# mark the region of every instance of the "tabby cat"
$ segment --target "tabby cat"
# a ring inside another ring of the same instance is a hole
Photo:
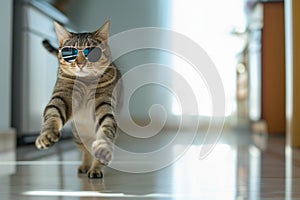
[[[50,51],[58,56],[59,64],[57,79],[52,96],[43,113],[43,121],[41,133],[36,140],[36,147],[39,149],[46,149],[56,143],[59,139],[61,135],[61,130],[65,123],[72,118],[73,122],[72,127],[74,137],[76,144],[83,154],[82,163],[78,169],[78,173],[85,173],[90,178],[103,178],[102,168],[112,160],[114,143],[117,129],[116,117],[118,102],[118,93],[119,89],[115,89],[120,78],[120,74],[117,68],[112,62],[108,40],[110,28],[110,21],[107,21],[104,25],[95,32],[85,33],[74,33],[67,30],[61,25],[55,22],[54,25],[59,44],[59,49],[55,49],[46,40],[43,45]]]

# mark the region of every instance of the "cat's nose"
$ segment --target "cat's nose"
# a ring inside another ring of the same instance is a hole
[[[85,56],[81,53],[81,55],[80,53],[76,59],[76,63],[77,65],[81,70],[86,64],[86,60]]]
[[[80,68],[80,69],[84,67],[84,64],[82,63],[76,65]]]
[[[87,62],[84,58],[84,60],[77,59],[76,62],[77,67],[81,69],[84,68]]]
[[[77,66],[81,69],[85,67],[86,63],[86,61],[85,61],[81,63],[78,63],[77,61]]]

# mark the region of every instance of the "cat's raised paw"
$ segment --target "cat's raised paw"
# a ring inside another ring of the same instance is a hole
[[[92,147],[93,153],[95,157],[99,160],[101,164],[106,165],[108,165],[111,160],[112,160],[113,156],[113,143],[109,141],[102,139],[101,139],[93,142]]]
[[[55,133],[51,131],[47,132],[44,132],[36,139],[35,144],[38,149],[46,149],[52,146],[59,140],[60,136],[60,132]]]

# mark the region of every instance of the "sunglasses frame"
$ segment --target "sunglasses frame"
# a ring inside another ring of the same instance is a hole
[[[75,62],[80,52],[85,52],[84,51],[85,49],[90,48],[99,48],[101,51],[101,55],[99,59],[97,60],[100,60],[104,51],[106,50],[104,49],[103,49],[99,46],[88,46],[83,49],[78,49],[78,47],[70,46],[62,46],[64,47],[60,47],[58,50],[58,51],[61,55],[65,62],[66,61],[67,63],[71,63]],[[66,60],[65,59],[62,54],[62,50],[65,48],[73,48],[77,50],[78,52],[75,59],[71,62],[69,62]],[[83,54],[85,58],[85,60],[88,60],[90,62],[88,59],[88,55],[87,57],[84,53]]]

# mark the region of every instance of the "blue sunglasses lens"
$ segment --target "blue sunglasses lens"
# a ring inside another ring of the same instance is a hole
[[[101,58],[102,54],[102,50],[98,47],[92,47],[90,48],[85,48],[83,52],[84,52],[84,54],[90,62],[96,62]]]
[[[75,48],[70,47],[66,47],[62,49],[61,52],[62,57],[65,61],[70,63],[75,61],[77,57],[78,54],[78,50]]]

